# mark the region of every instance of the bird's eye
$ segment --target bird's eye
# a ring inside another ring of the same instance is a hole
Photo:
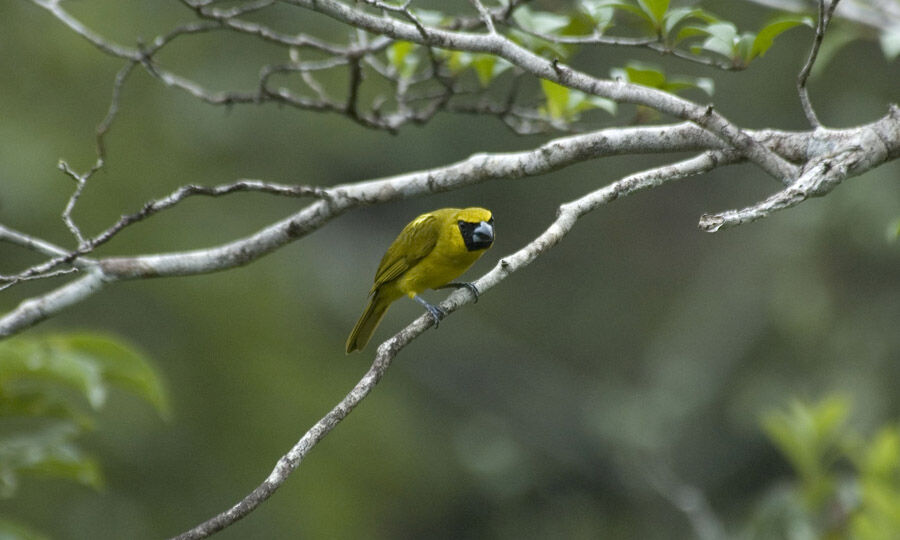
[[[493,225],[494,221],[493,215],[488,221],[488,224]]]

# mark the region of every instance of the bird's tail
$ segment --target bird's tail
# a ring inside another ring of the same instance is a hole
[[[379,293],[379,291],[375,291],[370,298],[366,307],[363,313],[351,332],[346,343],[346,351],[348,354],[356,350],[361,350],[366,346],[375,330],[380,323],[390,303],[389,301],[385,301]]]

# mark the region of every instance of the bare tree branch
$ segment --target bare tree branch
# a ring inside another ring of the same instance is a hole
[[[65,298],[81,299],[99,290],[103,284],[120,280],[172,276],[184,276],[219,271],[246,264],[316,230],[331,219],[353,208],[444,191],[496,179],[511,179],[539,175],[587,160],[612,155],[716,149],[729,152],[727,145],[693,124],[685,123],[671,126],[611,129],[556,139],[529,151],[498,154],[477,154],[453,165],[376,180],[324,189],[269,185],[269,191],[297,190],[298,195],[311,195],[321,198],[300,211],[245,238],[211,248],[161,254],[103,258],[96,261],[96,269],[104,278],[98,281],[80,280],[61,288],[72,293],[68,286],[91,288],[82,295],[67,294]],[[826,161],[832,165],[826,178],[820,179],[807,169],[803,184],[786,190],[774,200],[750,209],[706,216],[701,219],[701,228],[710,232],[765,216],[775,210],[792,206],[839,183],[848,175],[856,175],[900,154],[900,113],[893,107],[891,114],[873,124],[848,130],[817,131],[818,143],[811,147],[807,136],[769,131],[750,135],[766,141],[787,155],[799,157],[817,148]],[[141,212],[124,217],[96,239],[105,241],[123,228],[190,195],[209,189],[223,193],[263,186],[239,182],[217,188],[184,187]],[[39,313],[22,305],[0,318],[0,337],[9,336],[69,306],[75,302],[51,302]],[[30,269],[20,277],[45,273],[60,265],[74,262],[83,253],[76,250]],[[59,289],[47,295],[59,295]]]
[[[755,205],[738,210],[731,210],[715,214],[707,214],[701,217],[699,226],[703,231],[712,232],[757,220],[768,216],[773,212],[795,206],[809,198],[825,195],[846,179],[863,173],[897,156],[898,145],[887,142],[900,133],[900,113],[895,106],[890,114],[869,129],[858,131],[856,139],[846,142],[838,149],[810,160],[800,178],[792,185]]]
[[[490,180],[539,175],[590,159],[636,152],[686,151],[720,147],[721,142],[695,126],[685,123],[677,126],[612,129],[557,139],[530,151],[501,154],[477,154],[453,165],[376,180],[324,189],[287,186],[246,181],[210,188],[186,185],[167,197],[147,204],[140,212],[122,217],[118,222],[90,241],[81,249],[61,255],[19,274],[23,277],[45,273],[62,264],[71,263],[95,246],[108,240],[124,228],[166,208],[170,208],[190,194],[219,195],[245,190],[265,191],[282,195],[315,196],[320,199],[291,216],[273,224],[248,237],[212,248],[163,254],[104,258],[96,262],[97,271],[103,274],[101,284],[126,279],[191,275],[218,271],[246,264],[317,229],[333,218],[352,208],[444,191]],[[72,303],[52,302],[39,319],[35,310],[20,306],[0,319],[0,338],[32,325]],[[90,295],[100,289],[100,284],[79,280],[83,287],[90,283]]]

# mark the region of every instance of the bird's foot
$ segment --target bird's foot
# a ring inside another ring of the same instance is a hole
[[[434,320],[434,326],[436,330],[439,326],[439,323],[447,314],[442,308],[429,304],[428,303],[425,307]]]
[[[480,293],[477,287],[473,283],[469,282],[452,282],[438,288],[440,289],[449,288],[455,288],[453,289],[465,288],[469,290],[474,296],[474,303],[477,303],[479,298]]]
[[[434,322],[434,327],[438,328],[440,322],[447,314],[442,308],[433,305],[429,303],[417,295],[412,298],[424,307],[429,313],[432,317]]]

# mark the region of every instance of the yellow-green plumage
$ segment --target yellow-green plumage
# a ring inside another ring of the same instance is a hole
[[[492,213],[482,208],[445,208],[421,215],[407,225],[387,250],[376,272],[367,307],[349,336],[346,345],[347,353],[362,349],[368,342],[390,304],[405,295],[413,298],[425,290],[444,286],[465,272],[490,246],[493,240]],[[472,239],[473,229],[478,237],[477,241]],[[489,233],[490,239],[485,239],[483,230]]]

